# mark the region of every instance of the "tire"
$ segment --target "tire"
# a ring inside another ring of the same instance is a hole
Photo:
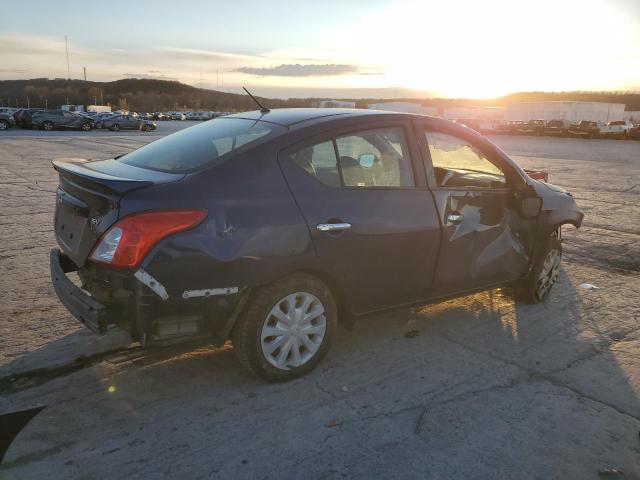
[[[151,130],[151,127],[148,125],[144,125],[143,130],[143,131],[147,132]]]
[[[10,127],[10,123],[4,120],[0,120],[0,131],[8,130]]]
[[[120,129],[120,128],[119,124],[113,124],[110,128],[111,131],[119,131]]]
[[[514,285],[514,292],[516,299],[531,304],[540,303],[547,297],[553,286],[557,281],[559,273],[562,254],[562,245],[560,239],[556,236],[552,234],[549,238],[541,254],[537,257],[536,262],[528,275]]]
[[[51,131],[54,130],[54,125],[53,123],[49,121],[45,121],[42,125],[43,130],[47,131]]]
[[[87,122],[86,122],[81,125],[81,129],[84,131],[90,131],[91,129],[91,124]]]
[[[257,288],[252,294],[248,302],[234,327],[231,337],[236,355],[241,365],[251,373],[271,382],[279,382],[294,379],[309,372],[318,365],[329,349],[337,328],[337,309],[335,300],[329,288],[317,278],[307,274],[294,274],[270,285]],[[316,314],[305,323],[300,311]]]

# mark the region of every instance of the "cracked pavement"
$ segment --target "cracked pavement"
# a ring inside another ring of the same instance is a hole
[[[0,413],[42,404],[47,406],[17,437],[0,468],[0,478],[22,479],[53,478],[404,478],[597,479],[601,469],[619,469],[630,479],[640,478],[640,203],[640,142],[514,137],[493,138],[524,167],[549,170],[551,181],[572,191],[587,214],[583,230],[565,229],[565,258],[559,283],[545,303],[534,306],[514,303],[506,288],[434,304],[377,315],[360,321],[352,331],[341,329],[331,353],[311,375],[285,384],[266,384],[247,375],[236,363],[231,346],[128,356],[103,352],[128,346],[126,335],[98,339],[83,328],[58,304],[48,279],[48,252],[54,245],[51,223],[56,176],[48,164],[51,158],[63,156],[102,158],[122,153],[162,135],[67,135],[0,138],[0,239],[0,279],[3,297],[0,314]],[[584,281],[598,286],[597,291],[579,288]]]

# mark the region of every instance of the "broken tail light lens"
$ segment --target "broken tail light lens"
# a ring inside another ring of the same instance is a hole
[[[108,264],[115,267],[130,268],[136,267],[159,241],[169,236],[195,227],[206,217],[207,211],[198,209],[192,210],[163,210],[142,212],[129,215],[120,220],[106,231],[95,246],[90,256],[92,261]]]

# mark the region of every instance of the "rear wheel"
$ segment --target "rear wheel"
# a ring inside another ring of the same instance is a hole
[[[542,301],[546,298],[557,281],[559,276],[562,253],[562,245],[560,240],[556,234],[550,236],[544,249],[539,256],[529,275],[514,285],[514,290],[516,299],[529,303],[538,303]]]
[[[43,121],[42,128],[46,131],[52,131],[54,128],[54,124],[50,121],[45,121],[44,123]]]
[[[143,130],[147,132],[151,130],[151,129],[150,125],[144,125],[143,128]]]
[[[0,131],[7,130],[8,130],[10,126],[8,122],[4,120],[0,120]]]
[[[81,129],[84,131],[90,131],[91,129],[91,124],[87,122],[86,122],[81,125]]]
[[[322,359],[330,347],[337,325],[337,309],[335,301],[328,287],[318,279],[308,274],[295,274],[271,285],[259,288],[254,292],[233,330],[232,339],[237,358],[244,367],[252,373],[269,381],[286,381],[305,374],[313,369]]]
[[[120,128],[119,124],[113,124],[110,129],[110,130],[115,131],[119,131],[120,129]]]

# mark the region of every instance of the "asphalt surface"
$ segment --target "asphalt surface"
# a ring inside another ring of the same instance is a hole
[[[566,229],[562,278],[546,302],[533,306],[514,303],[508,290],[495,290],[433,305],[374,316],[358,323],[353,331],[340,330],[335,346],[320,367],[304,378],[284,384],[266,384],[246,374],[235,361],[231,347],[144,353],[129,348],[127,336],[95,337],[78,324],[58,302],[48,280],[48,250],[55,246],[51,224],[57,178],[49,163],[55,157],[109,158],[193,123],[161,121],[157,132],[38,132],[14,130],[0,134],[0,323],[0,413],[41,405],[47,406],[17,437],[0,468],[1,479],[74,478],[402,478],[597,479],[618,469],[627,479],[640,478],[640,205],[640,142],[494,136],[493,140],[525,167],[550,171],[550,181],[571,190],[587,215],[582,230]],[[599,288],[585,290],[585,282]]]

